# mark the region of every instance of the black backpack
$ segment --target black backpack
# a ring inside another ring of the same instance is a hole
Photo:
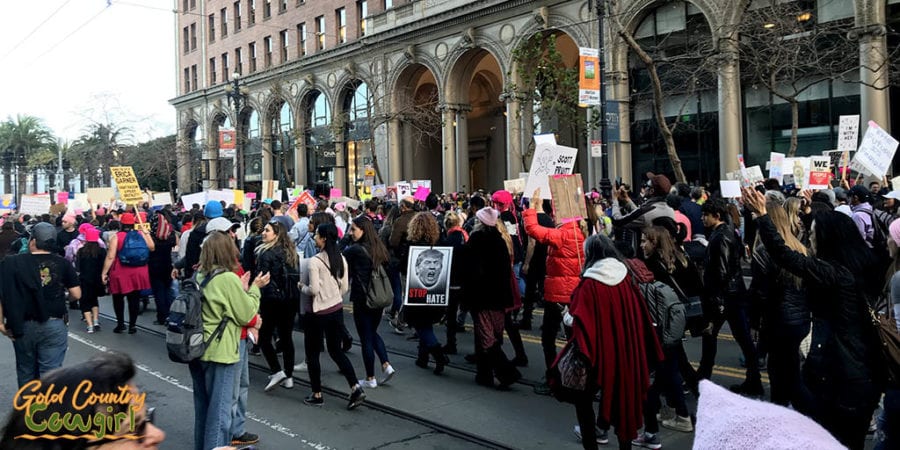
[[[204,340],[204,327],[201,310],[205,298],[202,291],[209,282],[225,270],[215,270],[200,283],[197,280],[197,272],[192,277],[182,281],[179,295],[173,301],[166,323],[166,343],[169,359],[174,362],[189,363],[201,357],[213,340],[220,340],[229,319],[224,317],[208,340]]]

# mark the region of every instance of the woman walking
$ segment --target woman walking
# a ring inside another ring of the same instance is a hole
[[[461,299],[463,295],[463,278],[465,262],[465,245],[469,237],[468,233],[461,227],[463,221],[459,214],[453,211],[447,211],[444,221],[447,230],[446,234],[445,245],[453,248],[453,259],[451,263],[450,280],[450,292],[448,300],[448,306],[445,317],[446,327],[446,343],[443,349],[445,354],[457,354],[457,332],[465,330],[458,327],[457,316]]]
[[[100,231],[89,224],[83,230],[84,242],[75,255],[75,267],[79,275],[82,294],[79,303],[86,325],[86,333],[93,333],[100,330],[100,325],[98,319],[99,306],[98,299],[104,292],[103,282],[101,274],[107,253],[99,244],[100,238]]]
[[[209,346],[200,358],[189,363],[193,384],[195,417],[194,426],[194,450],[207,450],[232,444],[232,409],[234,405],[234,379],[239,373],[239,342],[242,328],[253,320],[260,305],[260,289],[269,283],[269,274],[258,275],[250,284],[251,273],[247,272],[239,278],[235,272],[238,268],[238,252],[232,238],[224,233],[210,233],[201,248],[197,280],[201,285],[204,298],[201,311],[204,327],[203,337]]]
[[[148,250],[153,251],[155,247],[154,241],[148,232],[135,230],[135,215],[131,213],[123,213],[120,218],[121,230],[115,233],[110,233],[107,254],[102,271],[102,279],[112,297],[117,323],[114,333],[123,333],[126,329],[124,323],[124,305],[126,297],[128,301],[129,319],[128,333],[133,334],[137,332],[136,321],[140,311],[140,292],[151,288],[147,263],[137,266],[131,266],[123,264],[117,255],[123,250],[127,237],[136,233],[142,238]]]
[[[444,314],[446,308],[439,306],[405,305],[402,310],[406,322],[413,327],[419,339],[418,354],[415,364],[419,367],[427,369],[429,365],[429,354],[435,358],[435,367],[432,372],[437,375],[443,373],[444,367],[449,361],[435,335],[433,325],[438,322]],[[421,212],[415,214],[409,222],[407,230],[407,238],[410,246],[436,246],[440,238],[440,231],[435,218],[428,212]],[[409,267],[409,253],[407,250],[406,255],[407,260],[402,262],[402,267]]]
[[[347,262],[338,250],[338,231],[334,223],[326,223],[318,226],[315,231],[314,239],[319,252],[309,261],[309,285],[299,285],[303,293],[312,297],[311,304],[303,305],[304,312],[305,346],[306,357],[312,392],[304,401],[307,405],[320,406],[324,404],[321,389],[321,368],[319,356],[326,344],[330,356],[346,379],[351,390],[347,409],[354,409],[362,403],[366,396],[358,381],[354,368],[341,348],[342,304],[342,296],[349,290]]]
[[[350,299],[353,305],[353,317],[360,340],[366,375],[366,380],[360,380],[360,384],[367,388],[375,388],[380,384],[386,384],[394,375],[395,371],[391,365],[382,338],[376,331],[381,320],[383,308],[374,309],[367,306],[368,290],[373,274],[377,267],[385,267],[388,262],[388,251],[377,235],[372,220],[363,215],[352,220],[349,229],[349,235],[353,243],[344,250],[343,254],[348,264],[350,276]],[[376,381],[374,373],[374,360],[376,353],[380,361],[383,377],[381,381]]]
[[[299,301],[299,294],[295,288],[297,279],[290,281],[290,274],[297,274],[298,257],[293,243],[287,234],[287,229],[279,222],[273,219],[266,224],[261,235],[261,241],[256,250],[257,274],[270,274],[271,282],[261,291],[260,314],[263,321],[259,335],[259,345],[271,372],[265,391],[269,391],[280,385],[288,389],[293,387],[292,375],[294,366],[295,350],[292,337],[293,333],[293,324]],[[284,365],[280,366],[273,342],[273,335],[277,332]]]

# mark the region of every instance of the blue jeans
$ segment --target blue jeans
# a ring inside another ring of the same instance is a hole
[[[238,372],[238,364],[225,364],[195,360],[190,363],[189,367],[193,381],[195,415],[194,434],[194,450],[209,450],[217,447],[230,445],[232,438],[231,432],[234,379]]]
[[[428,349],[438,346],[439,343],[434,331],[433,324],[429,323],[419,322],[421,323],[412,324],[419,339],[419,346]]]
[[[389,267],[387,271],[394,295],[393,302],[390,311],[391,314],[395,314],[402,308],[403,300],[403,292],[404,288],[399,270],[394,268]]]
[[[43,323],[28,321],[24,321],[24,335],[13,342],[16,359],[16,365],[17,379],[19,387],[32,380],[39,379],[50,370],[62,367],[67,348],[67,326],[62,319],[52,318]]]
[[[155,278],[151,277],[150,279],[156,308],[156,313],[157,321],[164,324],[168,316],[171,304],[174,299],[173,292],[171,288],[172,282],[172,278]]]
[[[883,411],[878,417],[877,421],[878,425],[878,431],[876,434],[874,450],[886,450],[900,448],[900,389],[888,389],[885,394],[883,400]]]
[[[519,262],[513,265],[513,272],[516,279],[516,283],[518,287],[520,296],[524,296],[526,292],[526,281],[521,274],[521,270],[523,263]]]
[[[384,343],[382,339],[377,332],[377,328],[381,321],[381,309],[371,309],[362,304],[354,305],[353,319],[361,342],[363,360],[367,378],[374,377],[374,361],[376,352],[382,363],[389,362]]]
[[[235,377],[234,390],[232,399],[233,403],[232,408],[232,415],[231,436],[235,438],[243,435],[245,431],[246,414],[249,385],[249,373],[247,339],[240,339],[239,350],[240,359]]]

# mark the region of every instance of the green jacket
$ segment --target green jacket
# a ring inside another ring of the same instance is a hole
[[[204,339],[209,339],[223,318],[229,318],[220,339],[212,340],[200,360],[225,364],[231,364],[239,362],[239,343],[242,327],[249,323],[257,313],[260,302],[260,289],[253,284],[248,291],[244,291],[240,278],[234,272],[227,272],[218,275],[210,281],[203,291],[205,299],[201,311],[204,324]],[[198,274],[198,282],[202,282],[205,274]]]

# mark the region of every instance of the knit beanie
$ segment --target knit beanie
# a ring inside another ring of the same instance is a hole
[[[889,227],[889,233],[891,238],[898,247],[900,247],[900,219],[894,219],[891,223]]]
[[[493,208],[489,207],[484,207],[476,212],[476,217],[483,223],[488,226],[495,227],[499,216],[499,212]]]

